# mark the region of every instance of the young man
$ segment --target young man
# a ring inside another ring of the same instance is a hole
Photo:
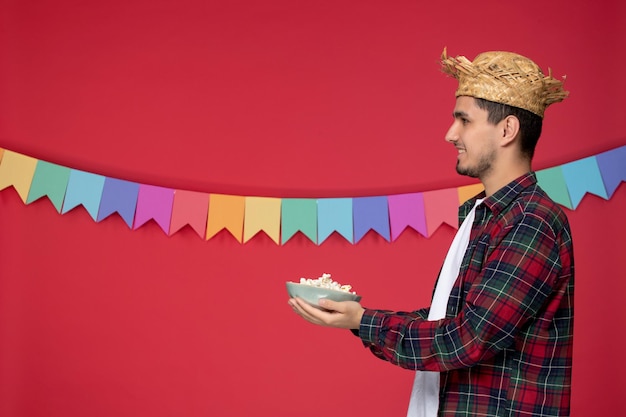
[[[545,76],[537,65],[525,57],[507,52],[489,52],[481,54],[472,62],[464,57],[449,58],[444,50],[442,64],[444,72],[458,79],[454,119],[445,139],[458,149],[456,172],[480,179],[485,191],[462,205],[459,211],[460,225],[439,275],[430,308],[407,312],[368,309],[355,302],[322,301],[325,311],[314,308],[298,298],[288,300],[295,312],[314,324],[351,329],[376,356],[399,366],[417,371],[408,411],[408,416],[569,416],[570,403],[573,327],[574,261],[570,228],[565,214],[536,183],[530,163],[541,131],[544,112],[548,105],[563,100],[567,95],[561,83],[550,75]]]

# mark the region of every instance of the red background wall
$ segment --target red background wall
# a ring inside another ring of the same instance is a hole
[[[454,172],[455,151],[443,138],[451,119],[455,82],[439,73],[438,58],[445,45],[451,54],[472,57],[485,50],[506,49],[529,55],[544,69],[551,67],[557,77],[566,74],[571,98],[549,109],[534,165],[535,170],[559,165],[624,145],[624,31],[626,11],[620,1],[482,2],[352,1],[314,2],[272,1],[156,1],[0,0],[0,147],[77,169],[148,184],[214,193],[284,197],[346,197],[424,191],[472,183]],[[404,415],[413,374],[373,358],[348,332],[315,327],[299,320],[288,307],[284,281],[330,272],[339,281],[352,283],[369,307],[410,310],[428,304],[437,271],[455,230],[444,224],[428,239],[409,229],[392,244],[372,232],[354,246],[336,234],[317,247],[300,234],[280,247],[262,233],[243,245],[224,232],[205,242],[188,227],[168,238],[153,221],[132,232],[116,214],[96,224],[82,207],[60,216],[45,197],[26,206],[12,188],[0,192],[0,416],[231,416]],[[569,215],[575,240],[577,271],[575,361],[572,416],[617,415],[626,411],[623,401],[623,311],[626,187],[622,184],[609,202],[589,194]]]

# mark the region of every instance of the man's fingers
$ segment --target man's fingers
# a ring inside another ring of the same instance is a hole
[[[319,306],[327,310],[334,311],[336,311],[342,313],[344,312],[341,303],[336,302],[332,300],[323,298],[319,300]]]
[[[296,313],[298,314],[306,320],[315,324],[322,325],[327,324],[317,315],[322,312],[322,311],[310,305],[303,300],[299,298],[295,298],[290,300],[290,304]]]

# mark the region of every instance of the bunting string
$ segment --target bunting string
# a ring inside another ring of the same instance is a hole
[[[58,212],[64,214],[81,205],[97,223],[116,212],[133,231],[153,220],[169,237],[188,225],[203,240],[208,240],[225,229],[240,243],[246,243],[259,233],[264,233],[278,245],[284,244],[299,232],[315,244],[320,245],[335,232],[352,244],[358,243],[371,230],[389,242],[394,242],[408,227],[429,238],[443,223],[458,229],[457,211],[460,204],[482,191],[483,187],[479,184],[423,192],[367,197],[321,198],[284,198],[214,194],[154,186],[100,175],[59,165],[0,148],[0,191],[12,186],[26,205],[46,196]],[[626,145],[599,154],[536,172],[538,183],[556,203],[574,211],[586,194],[593,194],[607,200],[611,198],[621,182],[626,180]]]

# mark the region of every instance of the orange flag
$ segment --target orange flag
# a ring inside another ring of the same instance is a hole
[[[209,205],[206,238],[208,240],[223,229],[227,229],[240,243],[242,242],[243,226],[245,206],[245,197],[241,196],[224,195],[220,194],[210,194],[209,199]]]
[[[479,184],[475,184],[459,187],[458,189],[459,205],[461,205],[468,200],[472,198],[484,190],[482,183],[477,183]]]

